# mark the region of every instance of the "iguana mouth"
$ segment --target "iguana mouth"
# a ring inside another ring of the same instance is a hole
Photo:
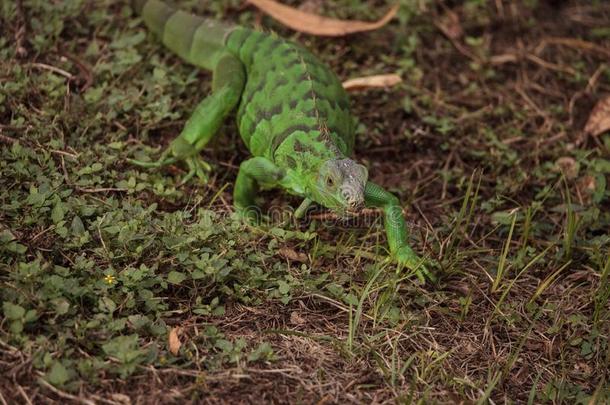
[[[348,208],[343,212],[347,215],[343,215],[348,218],[352,217],[357,216],[361,213],[363,207],[360,205],[359,206],[352,208]]]

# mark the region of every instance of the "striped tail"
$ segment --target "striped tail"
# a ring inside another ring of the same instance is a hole
[[[159,0],[132,0],[132,6],[135,12],[141,15],[148,28],[156,34],[168,48],[188,62],[211,71],[215,66],[220,56],[225,50],[224,46],[226,37],[235,28],[216,21],[202,18],[173,8]]]

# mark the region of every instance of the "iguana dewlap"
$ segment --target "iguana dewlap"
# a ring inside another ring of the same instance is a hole
[[[239,133],[253,157],[241,163],[234,189],[234,206],[248,218],[256,213],[255,197],[260,186],[279,187],[305,198],[306,202],[314,201],[344,216],[364,206],[383,208],[390,253],[398,263],[416,271],[420,277],[427,272],[418,257],[407,244],[407,228],[398,199],[381,187],[369,181],[367,169],[349,158],[354,146],[354,120],[349,108],[349,99],[336,75],[305,48],[277,36],[202,18],[173,8],[158,0],[135,0],[133,6],[151,30],[160,37],[165,45],[185,60],[199,67],[213,71],[212,93],[199,104],[181,132],[158,162],[143,165],[155,167],[185,159],[190,168],[188,178],[196,175],[205,179],[209,166],[200,158],[200,151],[217,132],[225,119],[235,108]]]

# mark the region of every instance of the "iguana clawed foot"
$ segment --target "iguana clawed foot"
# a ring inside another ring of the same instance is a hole
[[[202,183],[207,183],[208,179],[209,179],[208,174],[212,169],[210,165],[204,159],[199,156],[193,156],[185,160],[189,168],[189,172],[187,174],[180,183],[181,186],[186,183],[196,175],[200,179]]]
[[[239,218],[240,218],[245,222],[252,225],[257,225],[260,220],[259,211],[255,209],[248,207],[242,207],[235,205],[235,211]]]
[[[246,208],[235,205],[235,211],[238,217],[247,224],[253,226],[257,226],[266,223],[271,223],[272,221],[270,216],[262,213],[260,209],[256,206],[246,207]]]
[[[392,255],[395,261],[399,266],[403,266],[408,269],[414,272],[415,274],[421,282],[425,282],[426,280],[435,281],[436,277],[426,268],[425,264],[426,260],[421,258],[408,246],[402,246]]]
[[[180,138],[176,138],[172,143],[161,155],[156,161],[144,161],[133,159],[126,159],[130,163],[142,167],[150,169],[157,169],[164,166],[174,164],[181,160],[185,161],[189,169],[188,173],[184,176],[179,185],[183,185],[189,181],[196,175],[202,183],[207,183],[208,179],[208,174],[211,170],[210,164],[205,161],[194,149],[190,150],[185,150],[183,143]]]
[[[130,163],[142,167],[152,169],[158,168],[175,163],[179,160],[175,157],[169,157],[170,153],[171,153],[171,149],[166,149],[159,158],[155,161],[145,161],[134,159],[129,159],[131,158],[125,159]]]

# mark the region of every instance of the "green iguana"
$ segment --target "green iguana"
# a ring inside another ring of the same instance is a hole
[[[134,0],[131,5],[166,46],[186,61],[199,67],[213,71],[212,93],[199,104],[179,135],[156,162],[132,162],[148,167],[158,167],[184,160],[190,168],[185,181],[196,175],[205,180],[210,167],[200,156],[200,151],[217,132],[223,121],[235,108],[239,133],[253,157],[241,163],[234,188],[233,197],[236,210],[251,219],[256,213],[255,200],[259,187],[279,187],[305,198],[296,215],[302,215],[311,203],[315,202],[343,216],[349,215],[364,206],[382,207],[390,253],[397,263],[415,271],[420,279],[425,275],[431,277],[418,257],[407,243],[407,230],[399,199],[368,179],[367,169],[350,158],[354,144],[354,119],[350,112],[348,97],[336,75],[306,49],[278,36],[201,18],[173,8],[158,0]]]

